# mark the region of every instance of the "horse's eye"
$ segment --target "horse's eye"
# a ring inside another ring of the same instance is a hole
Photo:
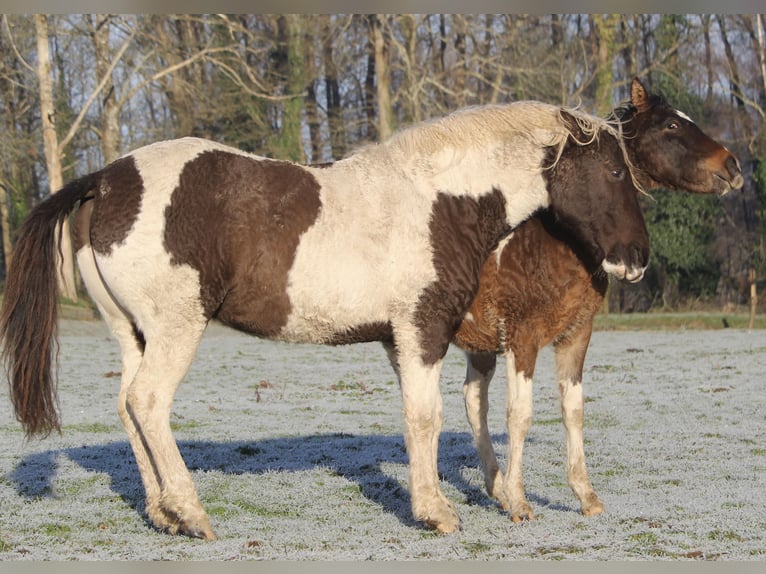
[[[622,168],[616,168],[611,170],[610,174],[615,180],[620,181],[624,180],[625,176],[625,170]]]
[[[678,122],[674,120],[674,121],[669,122],[667,126],[667,129],[674,130],[679,128],[679,126]]]

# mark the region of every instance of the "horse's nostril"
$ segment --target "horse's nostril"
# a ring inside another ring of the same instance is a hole
[[[632,262],[644,268],[648,263],[648,259],[649,255],[648,249],[638,246],[633,245],[632,250]]]

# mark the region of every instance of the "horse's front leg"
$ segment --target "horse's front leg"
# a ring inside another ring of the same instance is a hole
[[[601,514],[605,507],[592,487],[586,467],[583,438],[584,400],[582,382],[582,371],[593,324],[589,324],[569,339],[555,346],[555,358],[563,421],[566,430],[568,483],[580,502],[582,514],[588,516]]]
[[[408,341],[406,337],[398,336],[394,358],[391,346],[386,347],[393,366],[398,373],[403,402],[405,429],[405,440],[409,458],[410,474],[409,480],[412,510],[415,519],[442,533],[450,533],[459,529],[459,518],[453,506],[442,492],[439,483],[437,464],[438,454],[438,442],[443,420],[443,409],[439,386],[442,358],[430,364],[424,362],[416,340]]]
[[[496,355],[492,353],[470,353],[466,352],[467,364],[466,377],[463,387],[464,403],[467,417],[472,430],[474,444],[478,452],[484,474],[485,484],[488,494],[498,500],[506,511],[510,508],[509,502],[505,499],[503,488],[503,478],[500,471],[488,428],[487,418],[489,406],[488,399],[488,388],[495,371],[496,363]]]
[[[534,359],[526,371],[520,366],[518,368],[514,354],[511,350],[506,355],[508,387],[507,400],[508,448],[508,458],[504,484],[505,498],[508,502],[511,519],[515,522],[534,519],[532,508],[526,498],[522,470],[524,443],[532,421],[532,377],[534,365]]]

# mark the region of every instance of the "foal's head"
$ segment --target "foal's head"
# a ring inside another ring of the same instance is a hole
[[[633,282],[639,281],[643,276],[649,258],[649,237],[638,199],[638,192],[618,133],[602,124],[589,125],[581,117],[562,110],[562,119],[569,127],[571,134],[556,160],[556,152],[551,148],[548,158],[552,167],[544,171],[550,195],[550,209],[558,225],[572,235],[580,248],[594,262],[618,278]]]
[[[701,193],[712,193],[725,194],[731,189],[739,189],[744,182],[739,161],[729,150],[708,136],[687,116],[667,103],[662,96],[650,93],[636,77],[631,84],[631,98],[629,103],[614,111],[614,116],[623,123],[623,137],[637,177],[648,188],[663,187]]]

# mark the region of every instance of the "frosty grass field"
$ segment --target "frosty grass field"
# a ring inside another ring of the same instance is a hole
[[[592,481],[607,508],[602,516],[587,519],[578,513],[579,505],[566,483],[565,447],[550,348],[541,354],[535,375],[535,415],[524,455],[526,486],[537,520],[516,525],[487,497],[462,404],[463,356],[451,348],[441,377],[446,417],[439,450],[439,468],[445,493],[455,503],[462,520],[462,531],[445,537],[423,529],[411,520],[400,396],[394,375],[379,344],[365,344],[338,348],[282,344],[255,339],[215,325],[208,330],[191,370],[178,392],[170,421],[219,539],[209,543],[155,532],[144,519],[141,480],[115,410],[120,368],[118,348],[99,321],[61,322],[60,397],[64,434],[26,442],[12,412],[5,384],[0,399],[0,560],[248,560],[471,560],[529,559],[548,560],[764,560],[766,556],[766,332],[738,330],[596,332],[593,337],[584,374],[586,454]],[[502,360],[491,389],[490,423],[496,448],[505,462],[505,374]]]

